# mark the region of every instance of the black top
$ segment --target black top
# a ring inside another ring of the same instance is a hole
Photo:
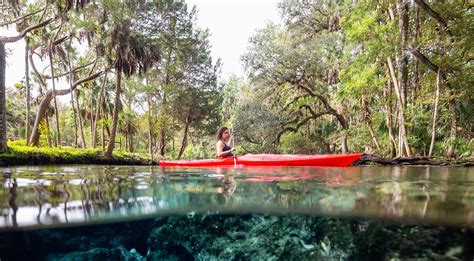
[[[226,151],[232,149],[232,148],[225,143],[224,142],[225,147],[224,145],[223,151]],[[234,156],[233,152],[230,152],[226,154],[220,157],[225,157]]]

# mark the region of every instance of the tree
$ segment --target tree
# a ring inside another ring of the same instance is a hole
[[[342,28],[347,40],[347,59],[343,64],[341,77],[343,94],[356,100],[361,95],[368,92],[374,94],[374,108],[382,107],[385,114],[384,123],[388,132],[392,155],[394,155],[396,140],[392,132],[392,126],[399,126],[398,155],[409,155],[413,153],[429,154],[430,138],[426,133],[436,131],[438,139],[445,139],[445,144],[449,144],[447,152],[452,151],[459,127],[457,111],[461,100],[465,100],[469,92],[465,86],[473,81],[468,79],[468,58],[465,54],[469,45],[467,24],[469,24],[466,11],[469,7],[464,3],[437,3],[432,7],[420,0],[414,1],[414,12],[412,12],[410,1],[395,1],[371,2],[360,2],[353,5],[348,3]],[[440,110],[440,119],[450,118],[450,129],[447,133],[445,124],[435,124],[438,130],[427,130],[425,126],[434,126],[429,116],[436,105],[436,75],[440,67],[440,60],[444,60],[441,86],[447,86],[447,91],[440,93],[440,104],[446,104],[449,110]],[[446,19],[434,10],[445,10]],[[398,115],[394,122],[392,115]],[[443,58],[447,53],[450,58]]]
[[[180,59],[183,64],[180,70],[182,76],[178,81],[176,86],[170,94],[170,102],[174,117],[178,119],[184,126],[183,136],[180,149],[177,158],[181,158],[187,145],[187,140],[190,127],[194,125],[197,129],[205,128],[206,123],[211,125],[215,128],[215,124],[212,124],[217,118],[219,104],[215,102],[218,98],[219,94],[219,89],[217,85],[217,75],[220,69],[220,60],[214,66],[210,52],[209,37],[209,32],[196,29],[191,32],[192,34],[190,38],[195,39],[195,44],[184,46],[187,50],[182,55]]]
[[[344,154],[348,151],[347,142],[347,133],[349,126],[345,116],[331,104],[331,99],[329,91],[333,85],[339,81],[337,74],[334,70],[334,62],[337,62],[332,51],[337,54],[338,50],[335,44],[338,40],[338,32],[327,32],[328,28],[337,28],[337,25],[330,25],[326,23],[313,30],[319,33],[315,35],[299,35],[301,28],[292,28],[298,24],[289,24],[287,29],[270,24],[251,38],[249,51],[244,55],[243,59],[249,73],[250,78],[261,86],[267,86],[267,90],[278,106],[289,115],[290,119],[282,124],[275,142],[279,142],[279,138],[287,131],[296,131],[310,120],[315,120],[325,115],[331,115],[336,118],[343,130],[341,142],[341,148]],[[323,13],[326,18],[332,15]],[[319,35],[322,30],[326,33]],[[324,19],[328,22],[332,19]]]
[[[123,20],[114,21],[112,31],[107,45],[109,49],[107,54],[110,64],[114,67],[116,76],[116,84],[114,106],[112,122],[112,128],[110,138],[104,155],[111,156],[115,145],[115,138],[117,130],[118,119],[121,103],[120,99],[121,93],[122,72],[127,78],[133,74],[146,72],[154,63],[160,59],[160,52],[158,46],[153,44],[143,35],[137,32],[133,31],[133,25],[129,17],[133,17],[133,12],[131,12],[129,16],[125,15]]]
[[[172,116],[169,115],[170,109],[169,93],[175,88],[180,85],[184,75],[185,69],[188,64],[186,57],[190,57],[189,51],[194,44],[199,44],[193,36],[197,10],[193,8],[189,11],[185,2],[181,0],[173,1],[155,1],[146,6],[148,11],[138,14],[137,19],[139,20],[140,30],[144,32],[162,47],[162,59],[160,63],[157,67],[155,73],[147,76],[149,81],[155,82],[155,90],[150,90],[151,94],[157,102],[158,111],[157,115],[159,126],[158,152],[161,156],[165,155],[167,145],[167,141],[171,138],[169,134],[172,125],[167,120]]]
[[[468,55],[470,49],[472,49],[472,29],[469,25],[473,22],[469,10],[473,7],[466,2],[436,3],[431,6],[422,0],[416,0],[415,3],[426,15],[426,23],[430,26],[428,31],[432,39],[424,39],[415,45],[410,46],[410,50],[414,57],[436,75],[440,74],[442,80],[447,88],[448,108],[450,116],[450,126],[446,152],[444,153],[448,157],[455,157],[455,144],[458,137],[459,113],[458,109],[460,102],[460,98],[468,99],[471,95],[467,86],[472,86],[473,81],[471,76],[470,63],[472,56]],[[437,25],[433,27],[429,22],[435,20]],[[450,10],[443,13],[435,10]],[[443,61],[443,66],[447,69],[441,68],[441,61]],[[424,48],[429,55],[423,53]],[[431,50],[439,50],[438,53]],[[447,53],[449,57],[443,57]],[[433,38],[436,40],[433,45]],[[441,73],[438,70],[443,69]]]
[[[39,17],[39,20],[23,28],[18,35],[8,37],[0,36],[0,151],[4,151],[7,150],[6,138],[6,120],[5,91],[6,93],[5,79],[6,61],[5,44],[15,42],[26,36],[29,32],[42,27],[51,22],[56,18],[39,15],[39,13],[47,10],[47,7],[41,8],[36,8],[32,11],[28,12],[25,8],[20,8],[19,3],[14,1],[6,3],[10,5],[10,15],[5,17],[10,18],[13,20],[4,21],[0,21],[0,27],[16,24],[21,24],[19,23],[33,20],[32,18]]]

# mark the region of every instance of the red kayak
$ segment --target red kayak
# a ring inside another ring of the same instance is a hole
[[[339,154],[317,155],[306,155],[284,154],[249,154],[235,157],[235,164],[239,166],[319,166],[342,167],[350,166],[354,162],[360,158],[362,154]],[[162,166],[196,167],[209,167],[230,166],[234,166],[234,157],[227,157],[220,159],[188,160],[178,160],[160,161],[158,165]]]

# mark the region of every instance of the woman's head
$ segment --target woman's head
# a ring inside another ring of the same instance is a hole
[[[221,127],[217,130],[216,135],[217,139],[220,140],[222,139],[225,133],[230,134],[229,131],[229,129],[228,128],[223,126],[224,127]]]

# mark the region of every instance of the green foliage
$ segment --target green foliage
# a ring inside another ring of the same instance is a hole
[[[47,155],[51,157],[59,157],[72,158],[85,155],[96,155],[99,150],[89,149],[80,149],[63,147],[49,148],[22,146],[15,146],[8,144],[10,149],[13,153],[31,155],[35,155],[42,154]]]
[[[15,141],[8,141],[7,144],[9,148],[7,152],[0,154],[0,158],[7,162],[11,162],[17,164],[34,163],[32,162],[41,163],[121,163],[127,163],[132,164],[143,163],[147,161],[147,155],[141,155],[133,154],[123,151],[117,150],[115,156],[111,158],[106,158],[102,156],[102,152],[97,149],[83,149],[67,147],[57,147],[53,148],[41,147],[35,147],[25,146],[25,140],[17,140]]]
[[[64,147],[49,148],[43,147],[35,147],[25,146],[25,140],[19,140],[17,141],[9,141],[7,144],[10,150],[7,154],[0,155],[1,156],[12,156],[17,157],[20,159],[26,159],[30,157],[43,157],[51,159],[63,159],[68,160],[72,162],[81,162],[81,158],[87,157],[96,156],[99,150],[87,149],[80,149]]]
[[[281,139],[280,150],[282,153],[289,154],[315,154],[317,151],[317,147],[316,149],[315,144],[298,133],[290,133],[283,135]]]
[[[7,141],[7,145],[10,147],[17,147],[26,146],[26,140],[22,139],[18,140],[13,140],[13,141],[11,140]]]
[[[46,123],[46,121],[44,121],[40,123],[39,128],[39,132],[42,134],[40,135],[48,136],[52,133],[51,132]]]
[[[186,147],[186,148],[183,155],[183,159],[202,159],[215,158],[215,144],[216,142],[214,137],[212,136],[207,136],[201,138],[199,143],[193,143]]]
[[[458,152],[459,159],[460,158],[471,158],[473,154],[474,150],[474,139],[468,140],[462,138],[458,138],[453,140],[448,140],[443,144],[445,148],[446,148],[451,145],[455,147]]]

